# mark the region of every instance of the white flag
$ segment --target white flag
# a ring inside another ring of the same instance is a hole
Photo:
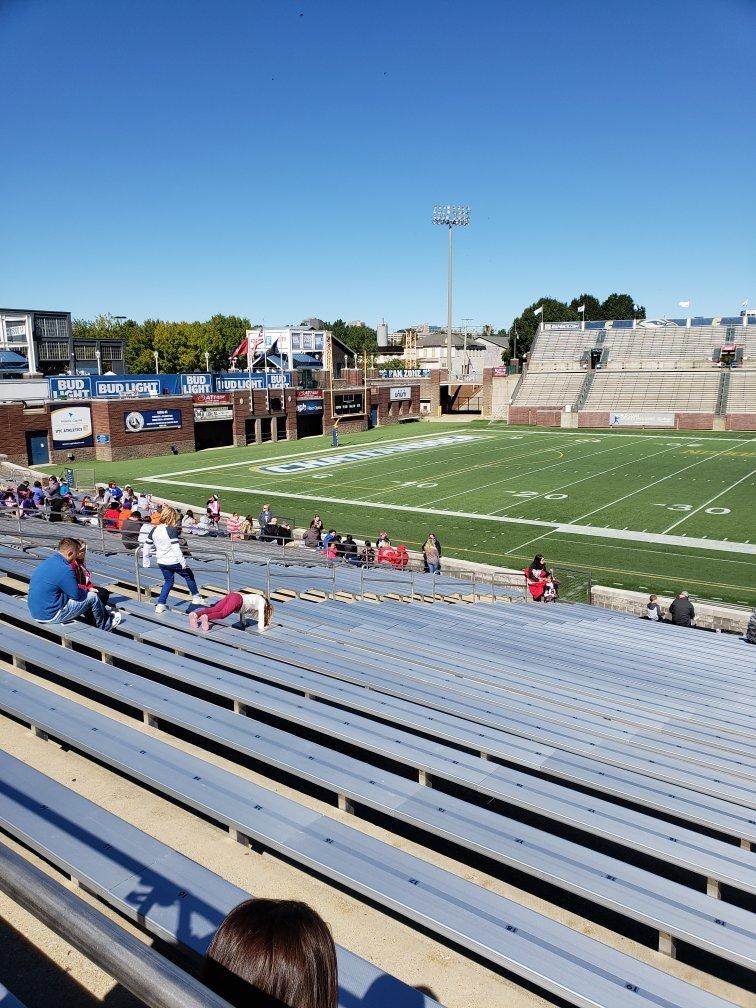
[[[582,305],[577,307],[577,311],[581,313],[585,313],[586,308],[585,304]]]
[[[542,306],[535,310],[534,309],[534,314],[536,315],[543,314],[543,306]]]
[[[741,304],[742,307],[747,308],[749,303],[749,299],[747,297]]]
[[[684,301],[680,301],[678,302],[678,306],[682,308],[689,308],[690,306],[690,302],[691,301],[688,300]]]

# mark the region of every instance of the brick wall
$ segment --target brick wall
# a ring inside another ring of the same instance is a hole
[[[156,399],[92,400],[93,433],[109,436],[109,444],[96,444],[96,456],[98,460],[107,461],[122,460],[168,454],[173,444],[180,453],[195,452],[194,412],[191,397],[183,396],[166,396]],[[157,409],[181,410],[181,429],[168,429],[144,430],[137,432],[125,430],[124,415],[131,410],[143,411]]]
[[[2,445],[3,454],[7,456],[9,461],[19,465],[26,465],[30,462],[27,451],[26,436],[28,431],[49,430],[49,416],[47,410],[42,408],[25,411],[21,403],[0,404],[0,441]]]
[[[679,429],[704,430],[712,430],[713,424],[715,414],[711,413],[676,413],[676,427]]]
[[[726,429],[732,431],[756,431],[756,414],[726,414]]]
[[[609,412],[591,412],[579,411],[578,416],[578,427],[594,428],[609,427]]]

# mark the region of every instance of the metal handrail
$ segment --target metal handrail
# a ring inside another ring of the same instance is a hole
[[[387,564],[364,564],[360,566],[360,597],[364,602],[365,596],[365,586],[366,574],[377,574],[379,570],[389,575],[388,577],[378,577],[374,578],[374,582],[378,584],[406,584],[406,579],[409,575],[409,582],[411,601],[415,601],[414,571],[409,568],[399,570]],[[394,577],[390,576],[393,571]],[[395,577],[399,574],[399,578]]]
[[[0,890],[79,951],[149,1008],[230,1008],[229,1004],[179,967],[175,965],[76,895],[66,889],[4,844],[0,844]]]
[[[330,595],[333,600],[336,594],[336,565],[329,561],[325,563],[318,563],[296,562],[297,569],[292,569],[291,564],[283,560],[272,558],[266,562],[266,594],[270,598],[271,590],[271,567],[282,567],[284,572],[277,575],[282,578],[301,578],[314,576],[306,572],[313,568],[317,568],[317,575],[332,581],[332,586]],[[326,573],[322,574],[325,569]]]

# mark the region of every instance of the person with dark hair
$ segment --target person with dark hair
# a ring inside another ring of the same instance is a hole
[[[363,566],[369,566],[375,563],[376,556],[370,540],[366,539],[364,545],[359,554],[359,563]]]
[[[130,551],[135,550],[139,544],[139,534],[143,524],[143,520],[139,510],[133,509],[121,527],[121,537],[124,548]]]
[[[320,516],[317,514],[312,517],[309,527],[315,531],[319,541],[322,536],[324,527],[323,522]]]
[[[536,555],[530,565],[523,572],[525,576],[527,588],[531,595],[534,601],[543,601],[543,597],[546,585],[546,581],[550,573],[545,566],[545,560],[543,555]]]
[[[80,587],[72,565],[78,560],[80,545],[79,540],[67,537],[60,540],[56,551],[35,568],[30,579],[27,603],[32,618],[38,623],[61,624],[90,616],[96,627],[106,630],[114,629],[123,619],[122,613],[112,614],[106,609],[96,591]]]
[[[351,534],[347,534],[343,541],[342,546],[341,554],[346,563],[359,564],[358,549],[356,542]]]
[[[335,946],[329,928],[320,916],[305,903],[285,900],[249,899],[232,910],[218,929],[206,953],[200,976],[203,983],[236,1008],[338,1008],[338,978]]]
[[[653,622],[659,622],[663,621],[663,616],[662,611],[655,594],[649,595],[649,600],[646,606],[646,619]]]

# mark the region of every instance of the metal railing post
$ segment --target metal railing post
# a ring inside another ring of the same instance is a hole
[[[414,580],[414,571],[410,569],[409,573],[410,573],[411,600],[413,602],[415,601]]]
[[[365,566],[361,564],[360,569],[360,593],[361,601],[365,601],[364,580],[364,576]]]
[[[137,601],[141,602],[142,600],[140,565],[140,559],[139,555],[142,547],[137,547],[134,552],[135,568],[135,580],[137,595]]]
[[[473,603],[477,603],[476,588],[476,575],[474,569],[472,572],[472,579],[473,599]]]
[[[432,600],[434,604],[436,600],[436,585],[437,573],[435,570],[432,575]]]
[[[587,577],[587,601],[588,605],[593,605],[592,594],[592,576],[589,570]]]
[[[105,548],[105,534],[104,523],[102,513],[101,511],[98,515],[98,517],[101,535],[101,540],[103,552]]]
[[[227,594],[231,594],[231,566],[229,556],[227,552],[224,554],[226,570],[226,574]]]
[[[22,530],[21,523],[21,508],[17,506],[15,509],[17,525],[18,532],[20,534]]]
[[[335,600],[336,592],[336,567],[335,563],[331,563],[332,577],[332,592],[331,596],[332,600]]]
[[[270,565],[270,560],[266,560],[266,597],[270,600],[271,592],[271,588]]]

